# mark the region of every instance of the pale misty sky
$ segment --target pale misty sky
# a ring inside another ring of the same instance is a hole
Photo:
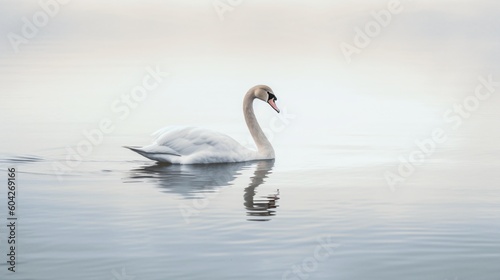
[[[71,1],[61,6],[56,14],[15,52],[8,37],[11,32],[21,36],[25,17],[32,21],[33,14],[43,10],[38,1],[10,1],[0,1],[0,63],[1,67],[0,84],[3,105],[20,114],[6,116],[5,122],[94,122],[109,111],[109,104],[140,81],[147,67],[158,67],[171,74],[167,85],[135,111],[128,127],[143,131],[153,131],[160,123],[150,122],[151,118],[164,118],[173,123],[190,123],[217,126],[217,122],[241,116],[241,97],[250,86],[263,83],[272,86],[279,99],[279,105],[299,116],[297,123],[311,127],[335,123],[335,130],[346,131],[372,122],[380,126],[389,121],[425,122],[438,120],[445,110],[472,93],[480,75],[491,75],[500,81],[500,31],[499,2],[491,0],[473,1],[399,1],[398,11],[371,41],[348,61],[339,46],[344,42],[353,46],[357,28],[363,29],[374,20],[373,14],[387,9],[392,1],[272,1],[256,0],[231,1]],[[498,96],[483,106],[481,114],[496,114],[500,100]],[[220,17],[213,3],[237,3]],[[272,116],[273,112],[263,105],[256,108],[266,116]],[[211,121],[203,122],[207,114],[211,116]]]

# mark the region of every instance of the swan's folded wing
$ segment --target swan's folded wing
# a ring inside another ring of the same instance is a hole
[[[155,142],[161,137],[169,133],[173,133],[186,129],[190,129],[194,127],[178,126],[168,126],[158,130],[153,133],[152,132],[153,139]]]
[[[218,152],[239,150],[243,147],[240,144],[230,137],[221,133],[206,129],[190,127],[179,128],[177,127],[164,129],[162,134],[157,136],[155,141],[158,146],[168,147],[182,156],[188,155],[192,155],[199,152]]]

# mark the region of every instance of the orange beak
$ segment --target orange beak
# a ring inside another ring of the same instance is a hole
[[[280,111],[276,104],[275,103],[273,99],[269,99],[268,102],[272,108],[278,112],[279,113]]]

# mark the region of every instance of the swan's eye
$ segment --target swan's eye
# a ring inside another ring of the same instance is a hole
[[[272,100],[276,101],[277,99],[277,97],[273,94],[269,92],[267,92],[268,94],[268,101],[272,99]]]

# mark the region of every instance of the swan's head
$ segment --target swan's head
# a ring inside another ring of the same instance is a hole
[[[279,113],[280,111],[275,102],[277,98],[270,87],[263,85],[258,85],[253,88],[254,96],[259,99],[267,103],[275,110]]]

